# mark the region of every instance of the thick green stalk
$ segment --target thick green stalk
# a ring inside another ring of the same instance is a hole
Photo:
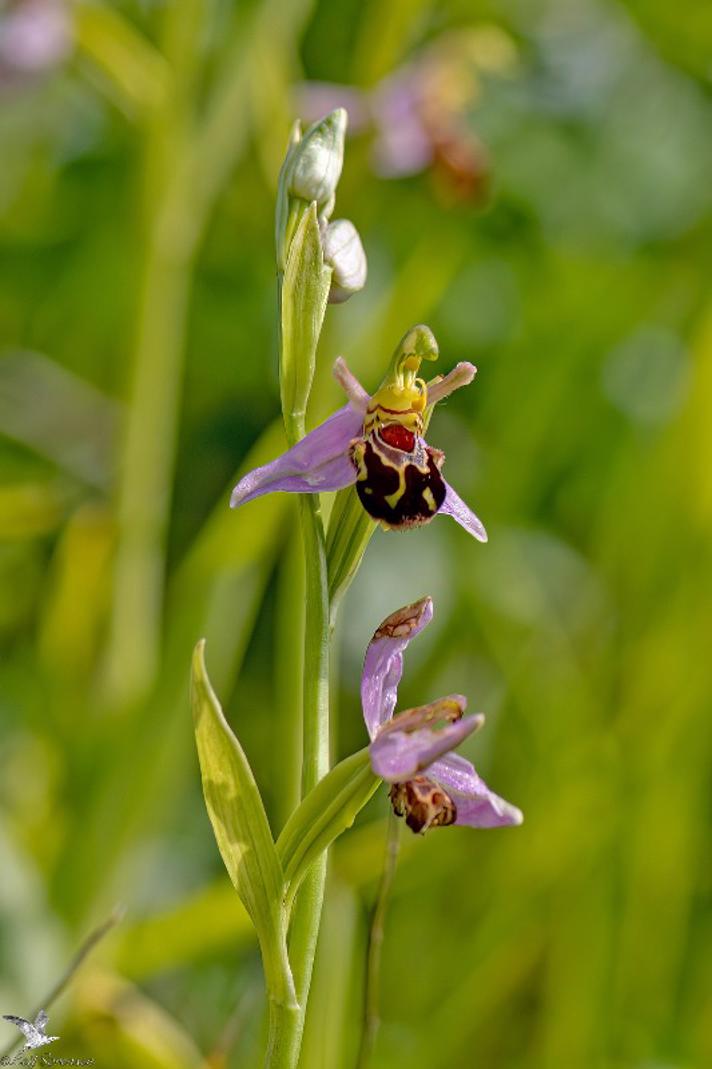
[[[305,557],[306,587],[306,613],[304,638],[302,795],[310,791],[329,769],[329,611],[325,540],[318,496],[302,495],[299,500],[300,519]],[[270,1023],[267,1065],[270,1069],[297,1069],[323,903],[326,869],[326,853],[313,865],[305,878],[295,903],[291,930],[290,957],[299,1007],[298,1013],[288,1012],[285,1008],[270,1004]]]
[[[293,914],[289,952],[298,1003],[296,1012],[283,1005],[269,1001],[269,1038],[266,1062],[266,1069],[298,1069],[305,1019],[323,903],[327,861],[326,852],[312,865],[301,886]]]
[[[302,715],[303,719],[301,792],[304,797],[329,770],[329,695],[330,619],[326,541],[318,494],[299,496],[299,513],[305,573],[305,600]],[[297,1014],[269,1001],[269,1039],[266,1063],[267,1069],[297,1069],[323,903],[326,874],[326,852],[312,867],[303,882],[293,910],[289,953],[299,1007]],[[289,359],[312,361],[324,311],[307,307],[306,312],[315,316],[313,333],[302,336],[297,329],[300,345],[311,347],[311,353],[294,351],[294,333],[284,332],[283,277],[280,271],[278,278],[278,310],[280,365],[283,375]],[[303,383],[283,412],[287,439],[291,445],[305,436],[306,430],[304,414],[310,383]],[[287,319],[293,332],[295,323]],[[283,381],[283,405],[286,400]]]
[[[301,533],[296,528],[297,501],[289,501],[288,522],[292,525],[284,550],[284,555],[279,567],[275,639],[278,655],[275,667],[276,713],[278,718],[276,735],[281,741],[274,754],[274,777],[281,787],[274,801],[274,815],[276,827],[281,830],[301,800],[302,738],[302,698],[303,682],[305,583]]]
[[[268,1003],[268,1039],[265,1065],[271,1069],[290,1069],[298,1064],[303,1028],[303,1014],[300,1006],[290,1007],[271,998]]]
[[[309,792],[329,769],[329,641],[330,637],[329,614],[328,578],[324,532],[318,495],[300,495],[299,503],[301,527],[304,545],[306,573],[306,604],[303,691],[303,718],[304,726],[302,780],[302,796]]]

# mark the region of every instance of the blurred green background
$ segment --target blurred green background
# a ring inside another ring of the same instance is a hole
[[[312,423],[338,401],[329,366],[339,352],[373,389],[397,340],[412,323],[427,321],[441,344],[441,371],[466,358],[479,365],[476,383],[436,412],[429,439],[448,454],[448,475],[489,527],[486,547],[442,520],[414,534],[377,533],[341,612],[334,719],[337,757],[365,744],[358,700],[359,665],[370,634],[387,613],[428,592],[435,598],[436,621],[408,652],[400,707],[462,690],[489,726],[465,748],[494,789],[525,810],[523,828],[489,833],[455,829],[404,839],[384,946],[383,1021],[373,1067],[387,1069],[407,1061],[440,1069],[702,1069],[712,1064],[709,826],[712,471],[712,10],[704,0],[489,0],[342,0],[127,2],[113,7],[26,0],[0,7],[0,707],[0,1011],[30,1016],[88,932],[122,902],[127,912],[50,1013],[57,1055],[91,1056],[108,1069],[258,1065],[264,1017],[256,941],[224,873],[204,810],[186,696],[190,648],[206,634],[208,669],[257,772],[275,830],[287,816],[295,686],[291,653],[300,600],[294,502],[279,494],[230,514],[227,497],[238,468],[281,449],[275,360],[273,214],[276,178],[292,116],[346,103],[353,123],[335,215],[357,223],[370,260],[367,289],[327,315]],[[355,1065],[368,917],[383,859],[387,799],[381,790],[335,849],[306,1038],[304,1069]]]

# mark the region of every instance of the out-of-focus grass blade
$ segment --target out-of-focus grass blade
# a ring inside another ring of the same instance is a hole
[[[160,1005],[131,984],[112,974],[95,968],[83,970],[75,980],[74,1015],[69,1019],[67,1031],[61,1030],[64,1049],[77,1049],[84,1053],[88,1051],[97,1062],[109,1069],[121,1069],[130,1065],[134,1069],[202,1069],[204,1062],[202,1054],[186,1028]]]
[[[261,945],[268,985],[273,996],[286,1003],[292,1001],[291,974],[286,952],[286,932],[281,920],[283,874],[260,793],[245,754],[226,720],[208,679],[204,661],[204,642],[200,642],[194,652],[191,691],[195,730],[205,801],[221,855],[231,879],[254,923]]]
[[[371,770],[369,750],[365,748],[336,765],[305,798],[289,819],[278,839],[277,848],[284,872],[289,898],[293,896],[309,866],[341,833],[351,827],[355,818],[382,781]]]
[[[0,883],[0,912],[2,939],[2,969],[0,973],[0,997],[3,1006],[15,999],[31,1006],[47,983],[46,976],[60,975],[66,961],[66,950],[59,921],[49,907],[43,884],[43,875],[34,858],[22,847],[15,829],[0,810],[0,869],[2,876]],[[0,775],[5,786],[10,778],[7,758],[0,762]],[[2,758],[17,757],[17,752],[5,742],[2,752]],[[36,949],[39,945],[42,949],[43,964],[39,967],[36,960]],[[12,1038],[5,1033],[0,1049]]]
[[[56,529],[64,515],[68,495],[66,487],[56,480],[44,482],[27,482],[11,483],[0,486],[0,539],[4,540],[27,539],[46,534]]]
[[[286,504],[284,494],[267,495],[235,510],[228,509],[229,489],[225,490],[198,533],[191,547],[180,565],[174,581],[177,596],[181,591],[182,585],[191,579],[203,581],[225,570],[244,569],[251,566],[279,527]],[[234,482],[247,472],[275,458],[286,447],[281,418],[268,426],[248,454],[235,477]]]
[[[128,978],[138,979],[165,970],[188,964],[227,948],[232,952],[237,948],[254,944],[255,934],[249,915],[229,882],[222,877],[218,882],[211,884],[169,910],[124,924],[114,938],[115,951],[113,961],[117,969]]]
[[[410,26],[417,25],[431,7],[429,0],[402,0],[398,4],[390,5],[385,9],[378,4],[365,5],[357,37],[353,44],[353,65],[351,73],[353,84],[371,86],[402,61]]]
[[[34,352],[7,352],[0,357],[0,432],[30,447],[82,481],[103,490],[107,488],[112,480],[114,449],[120,414],[119,406],[96,389],[42,355]]]
[[[82,817],[82,836],[76,836],[69,862],[57,876],[66,889],[68,908],[80,915],[103,881],[112,879],[113,867],[132,834],[144,834],[160,813],[166,811],[184,779],[189,759],[188,734],[169,729],[186,705],[185,672],[196,638],[203,633],[210,645],[212,678],[221,691],[227,692],[237,674],[249,641],[282,530],[288,495],[272,494],[232,512],[228,507],[229,491],[227,487],[175,573],[168,593],[166,638],[161,677],[146,716],[146,705],[137,706],[132,719],[118,725],[111,764],[88,811]],[[284,446],[284,430],[276,420],[262,435],[234,478],[274,457]],[[123,789],[128,776],[135,786],[128,796]],[[157,763],[154,755],[160,750],[163,759]]]
[[[75,39],[82,53],[101,74],[113,100],[129,117],[142,120],[163,100],[168,87],[170,72],[167,62],[151,43],[128,22],[116,8],[105,4],[85,3],[74,5],[74,29]]]
[[[99,646],[99,637],[108,598],[110,558],[114,531],[112,519],[107,508],[99,504],[86,504],[75,511],[66,524],[45,583],[44,611],[39,634],[39,647],[43,662],[62,680],[70,678],[80,681],[89,678]],[[72,708],[68,715],[76,715]]]
[[[235,510],[228,509],[229,490],[218,501],[177,570],[169,588],[165,666],[179,665],[192,648],[198,634],[203,634],[211,647],[211,675],[221,691],[230,685],[251,632],[251,624],[246,630],[243,641],[235,641],[240,634],[234,625],[235,613],[244,611],[246,592],[251,591],[257,577],[258,592],[250,619],[254,617],[273,557],[280,543],[289,502],[287,494],[270,494]],[[236,477],[271,460],[285,448],[284,430],[280,419],[273,422],[264,432],[246,458]],[[167,676],[174,670],[168,667]]]

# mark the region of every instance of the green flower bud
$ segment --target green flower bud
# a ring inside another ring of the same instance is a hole
[[[313,124],[291,151],[289,162],[288,191],[289,195],[308,202],[316,201],[319,215],[324,218],[324,211],[333,211],[333,199],[343,166],[344,140],[347,123],[347,114],[344,108],[338,108],[321,120]]]
[[[365,252],[358,231],[351,221],[343,219],[334,221],[322,228],[322,242],[325,262],[333,269],[329,303],[340,303],[348,299],[351,295],[364,287],[367,274],[367,262]]]

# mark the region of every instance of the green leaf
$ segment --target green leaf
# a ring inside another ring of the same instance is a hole
[[[290,245],[281,291],[281,328],[282,332],[280,382],[282,405],[290,445],[304,434],[304,420],[315,369],[317,346],[324,318],[331,281],[331,270],[324,262],[316,206],[315,201],[307,207],[303,206],[297,227]]]
[[[219,849],[229,875],[254,924],[260,942],[268,988],[275,1001],[291,1005],[295,1001],[291,974],[286,951],[286,927],[282,908],[283,874],[259,790],[245,754],[227,722],[209,681],[204,662],[204,639],[195,648],[192,667],[191,692],[196,738],[205,802]]]
[[[382,780],[372,772],[369,751],[367,747],[338,764],[312,789],[289,819],[278,839],[277,849],[284,873],[288,901],[292,898],[311,863],[344,831],[351,827],[355,818],[376,790]]]

